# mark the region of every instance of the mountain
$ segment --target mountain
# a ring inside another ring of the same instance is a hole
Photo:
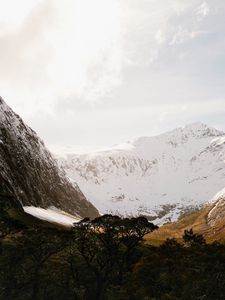
[[[98,212],[92,204],[87,201],[85,197],[76,184],[70,182],[63,171],[47,149],[42,141],[32,129],[25,125],[21,118],[13,112],[11,108],[0,97],[0,195],[9,196],[15,200],[23,206],[33,206],[45,208],[52,206],[69,213],[83,217],[94,217],[98,216]]]
[[[109,213],[127,216],[145,215],[157,224],[161,224],[172,221],[176,221],[181,214],[200,207],[214,196],[216,192],[224,187],[225,179],[225,133],[200,123],[194,123],[157,136],[149,137],[142,137],[119,146],[115,146],[110,149],[81,155],[71,154],[58,159],[68,177],[78,183],[88,200],[92,202],[101,213]]]
[[[215,225],[223,223],[223,228],[225,228],[225,188],[218,193],[217,193],[212,201],[209,212],[207,216],[207,221],[210,226],[215,226]]]
[[[213,201],[206,204],[203,208],[179,218],[179,220],[173,223],[169,223],[162,226],[155,232],[150,235],[146,235],[146,243],[158,245],[162,243],[167,239],[175,238],[181,240],[185,230],[193,229],[194,233],[202,234],[208,242],[213,242],[215,241],[225,243],[225,189],[216,194]]]

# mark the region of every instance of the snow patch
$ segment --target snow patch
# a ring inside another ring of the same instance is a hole
[[[39,219],[54,223],[60,224],[65,226],[72,227],[74,223],[78,222],[82,219],[79,219],[69,214],[54,207],[49,208],[45,209],[39,207],[29,206],[28,206],[23,207],[23,208],[25,212]]]
[[[210,202],[214,202],[220,199],[221,198],[225,197],[225,188],[223,189],[216,194],[211,200]]]

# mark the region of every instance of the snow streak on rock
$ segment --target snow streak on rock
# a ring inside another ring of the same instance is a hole
[[[76,223],[80,221],[82,219],[78,218],[75,218],[74,216],[67,213],[63,211],[59,210],[54,207],[51,207],[47,209],[39,208],[41,207],[25,206],[27,207],[23,207],[24,211],[29,214],[37,218],[53,223],[60,224],[65,226],[72,227],[74,223]]]

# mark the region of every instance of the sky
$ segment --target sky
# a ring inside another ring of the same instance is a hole
[[[67,146],[81,147],[108,146],[124,142],[135,137],[155,135],[189,123],[202,122],[225,131],[225,0],[219,0],[79,0],[0,0],[0,94],[11,107],[38,133],[48,146],[62,147]]]

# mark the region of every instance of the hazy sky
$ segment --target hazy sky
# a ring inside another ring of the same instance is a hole
[[[64,0],[0,0],[0,94],[13,109],[22,116],[29,125],[35,129],[48,145],[109,145],[122,142],[137,136],[156,134],[189,123],[199,121],[225,130],[225,0]]]

